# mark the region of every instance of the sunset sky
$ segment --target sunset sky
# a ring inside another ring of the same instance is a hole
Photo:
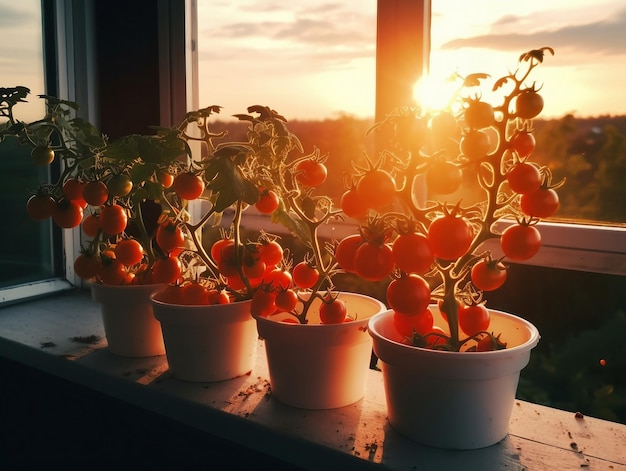
[[[223,105],[225,115],[243,112],[251,104],[270,105],[290,119],[324,119],[341,113],[368,118],[374,115],[376,10],[376,0],[296,0],[289,2],[274,0],[198,0],[200,80],[200,106]],[[557,55],[548,58],[533,77],[543,88],[546,104],[542,117],[559,117],[570,112],[580,116],[607,114],[626,114],[626,101],[623,97],[623,83],[626,77],[626,4],[617,0],[526,0],[522,2],[475,0],[466,3],[450,0],[433,0],[431,69],[434,74],[485,72],[499,77],[515,67],[520,53],[533,48],[552,45]],[[40,0],[0,0],[0,86],[30,84],[34,94],[41,83],[40,46],[34,33],[41,26],[35,13]]]

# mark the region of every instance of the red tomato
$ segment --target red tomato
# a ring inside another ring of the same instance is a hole
[[[155,239],[158,246],[166,253],[168,253],[179,247],[183,247],[185,240],[183,232],[179,224],[178,224],[173,220],[169,219],[162,223],[157,229]]]
[[[182,286],[180,298],[181,304],[192,305],[206,305],[210,304],[209,289],[202,284],[197,282],[191,282]]]
[[[59,226],[63,228],[72,228],[77,226],[81,223],[83,216],[83,208],[77,200],[63,200],[58,203],[52,216],[54,222]]]
[[[440,194],[450,194],[456,191],[460,186],[462,182],[463,176],[461,168],[449,161],[438,160],[434,160],[429,166],[426,172],[425,176],[428,189],[432,192]]]
[[[225,248],[232,245],[234,248],[234,240],[226,238],[222,238],[213,243],[210,250],[210,254],[212,259],[217,262],[222,261],[223,257],[222,253]],[[234,255],[234,250],[233,253]]]
[[[390,246],[385,244],[380,245],[372,242],[366,242],[359,246],[355,253],[354,264],[355,273],[362,278],[369,281],[379,281],[390,275],[394,267],[394,260],[392,250]]]
[[[99,279],[103,284],[114,285],[120,285],[125,284],[127,277],[127,270],[123,263],[113,258],[103,258],[98,275]]]
[[[464,305],[459,308],[458,313],[458,318],[459,326],[464,333],[470,337],[482,331],[486,331],[490,323],[490,315],[488,310],[483,304],[479,304],[475,305]]]
[[[100,213],[101,228],[106,234],[115,235],[124,231],[127,225],[127,214],[125,209],[119,205],[115,204],[109,205],[103,207]]]
[[[275,312],[276,308],[275,301],[276,297],[276,293],[272,291],[264,289],[257,289],[252,298],[251,305],[251,315],[254,316],[266,317],[270,315]]]
[[[85,183],[81,182],[76,179],[68,179],[63,185],[62,191],[66,199],[73,200],[77,202],[84,210],[87,204],[83,197],[82,193]]]
[[[440,327],[435,325],[425,337],[426,345],[427,348],[433,348],[438,345],[442,345],[446,343],[446,335],[444,330]]]
[[[404,275],[391,281],[387,287],[386,296],[389,307],[398,313],[408,316],[414,316],[424,312],[429,305],[431,292],[428,283],[419,275],[412,274],[410,275]]]
[[[341,209],[346,216],[351,218],[358,219],[364,219],[367,215],[368,208],[359,197],[356,189],[348,189],[343,193],[341,197],[340,204]]]
[[[339,299],[335,298],[331,300],[324,300],[321,305],[319,313],[321,322],[323,324],[336,324],[346,322],[347,309],[345,303]]]
[[[551,216],[559,209],[559,198],[557,192],[550,188],[540,188],[536,190],[522,195],[520,201],[520,207],[524,213],[530,216],[541,218],[546,218]]]
[[[289,312],[293,311],[296,307],[298,302],[298,297],[295,291],[291,289],[287,289],[285,290],[280,290],[277,294],[275,300],[275,304],[277,308],[283,310],[281,311]]]
[[[322,184],[327,179],[327,167],[322,163],[312,159],[308,159],[300,162],[295,166],[295,178],[302,185],[310,187],[316,187]]]
[[[357,250],[365,241],[360,234],[353,234],[348,236],[347,236],[339,242],[335,249],[335,258],[339,266],[346,272],[351,273],[355,273],[355,258]]]
[[[283,270],[280,268],[275,268],[266,272],[263,277],[262,282],[275,289],[287,289],[291,287],[293,283],[293,279],[291,274],[287,271]]]
[[[485,132],[478,130],[469,130],[462,138],[460,142],[460,149],[462,154],[470,160],[482,160],[489,152],[491,148],[491,144],[489,136]]]
[[[171,187],[174,181],[174,177],[172,174],[165,172],[159,172],[157,176],[158,180],[163,186],[166,189]]]
[[[525,130],[521,131],[516,131],[509,141],[510,146],[520,157],[524,158],[530,155],[534,151],[536,144],[535,138],[533,134]]]
[[[176,257],[171,256],[169,257],[157,259],[154,264],[152,274],[154,283],[175,283],[180,277],[182,268],[179,259]]]
[[[468,250],[473,240],[474,235],[472,227],[466,219],[449,214],[446,214],[433,220],[430,225],[428,230],[427,239],[435,257],[445,260],[455,260],[465,254]]]
[[[143,248],[140,242],[134,239],[124,239],[116,244],[114,251],[116,258],[125,265],[130,266],[138,264],[142,261],[144,253]]]
[[[429,243],[427,237],[418,233],[400,234],[392,244],[392,251],[395,264],[399,269],[407,273],[415,273],[422,274],[428,272],[434,262],[434,256]]]
[[[505,283],[507,276],[506,267],[500,262],[496,260],[485,260],[483,259],[474,264],[471,271],[471,280],[475,287],[484,291],[492,291],[498,289]]]
[[[180,285],[176,285],[168,284],[157,292],[155,298],[159,301],[170,304],[182,304],[181,299],[181,293],[182,289]]]
[[[88,280],[93,278],[97,276],[100,271],[101,267],[100,259],[93,255],[85,253],[81,253],[74,262],[74,270],[77,276],[83,279]]]
[[[535,226],[522,224],[510,225],[501,235],[501,246],[505,256],[514,261],[520,261],[529,259],[535,255],[539,250],[541,246],[541,234]]]
[[[521,92],[516,99],[516,113],[520,118],[527,119],[535,118],[542,110],[544,106],[544,101],[541,95],[540,95],[534,90],[528,89]]]
[[[108,188],[106,184],[100,181],[90,181],[85,184],[83,188],[82,194],[83,198],[89,205],[96,206],[101,206],[107,201],[108,197]]]
[[[101,225],[99,216],[94,214],[88,214],[84,219],[82,223],[82,228],[85,235],[92,238],[96,237],[101,228]]]
[[[43,194],[32,195],[28,200],[26,207],[27,213],[31,219],[38,221],[47,219],[53,216],[57,206],[57,202],[51,196]]]
[[[277,193],[271,190],[264,189],[261,193],[259,199],[255,204],[256,209],[263,214],[271,214],[278,208],[279,204],[279,198]]]
[[[394,199],[396,190],[394,180],[390,174],[382,170],[371,170],[362,175],[357,183],[356,190],[358,198],[365,207],[375,209],[380,209],[392,203]]]
[[[173,183],[174,191],[183,199],[190,200],[194,200],[200,197],[204,191],[205,185],[203,179],[191,172],[183,172],[176,176]]]
[[[494,122],[494,111],[492,107],[489,103],[477,100],[470,101],[468,106],[465,110],[464,115],[465,124],[470,128],[477,129],[485,128],[491,126]]]
[[[307,289],[313,287],[319,278],[319,273],[317,269],[313,267],[310,263],[304,261],[299,263],[293,268],[292,273],[293,281],[296,286],[302,289]]]
[[[539,189],[542,183],[542,177],[538,168],[533,164],[526,162],[521,162],[513,166],[507,175],[507,178],[510,188],[517,193],[522,194],[530,193]]]
[[[393,316],[393,321],[395,329],[402,335],[405,337],[412,337],[414,332],[418,333],[420,335],[424,335],[433,329],[433,315],[429,308],[424,311],[411,316],[403,314],[394,311]]]
[[[274,240],[272,241],[263,242],[258,245],[258,249],[261,259],[268,267],[272,267],[278,265],[282,261],[283,257],[283,249],[279,242]]]

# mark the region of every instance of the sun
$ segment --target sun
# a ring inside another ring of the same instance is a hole
[[[424,111],[428,113],[441,110],[448,108],[458,89],[459,84],[455,77],[446,77],[431,75],[425,75],[416,82],[413,87],[413,97],[415,101]]]

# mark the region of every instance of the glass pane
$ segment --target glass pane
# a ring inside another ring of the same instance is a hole
[[[51,278],[54,274],[52,254],[52,226],[50,221],[36,222],[27,217],[26,202],[39,183],[48,179],[49,168],[36,167],[31,161],[29,148],[21,145],[14,139],[10,138],[0,143],[0,202],[5,222],[0,235],[0,288]],[[25,86],[31,90],[27,103],[20,103],[15,109],[17,119],[28,123],[44,115],[43,101],[36,96],[44,93],[41,14],[41,2],[37,0],[26,0],[19,2],[0,1],[0,87],[8,88],[18,86]]]
[[[531,160],[551,168],[555,181],[565,178],[567,183],[559,190],[561,205],[557,218],[616,223],[626,222],[626,124],[626,104],[622,97],[626,10],[620,0],[606,0],[599,9],[598,4],[585,0],[548,2],[537,0],[525,1],[521,10],[517,3],[473,0],[470,7],[459,8],[455,2],[432,0],[432,37],[431,74],[441,78],[456,72],[465,75],[475,72],[486,72],[496,79],[514,70],[520,53],[547,46],[555,48],[555,55],[547,58],[534,72],[527,85],[537,82],[545,102],[544,111],[534,123],[537,146]]]

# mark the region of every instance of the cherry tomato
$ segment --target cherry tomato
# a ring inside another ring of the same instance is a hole
[[[442,194],[449,194],[455,192],[460,186],[462,182],[463,176],[461,169],[450,161],[435,160],[431,163],[426,172],[425,176],[427,185],[429,190],[435,193]]]
[[[502,234],[500,242],[505,256],[514,261],[520,261],[532,258],[539,250],[541,246],[541,234],[535,226],[523,224],[510,225]]]
[[[267,265],[261,258],[258,254],[245,253],[243,263],[243,270],[246,277],[250,280],[261,280],[265,274]]]
[[[544,102],[542,96],[532,89],[523,90],[517,97],[515,103],[517,116],[524,119],[531,119],[536,117],[543,110]]]
[[[330,300],[326,299],[322,302],[319,312],[321,324],[336,324],[346,322],[347,309],[344,301],[336,298]]]
[[[275,268],[266,272],[263,277],[262,282],[272,288],[277,289],[287,289],[291,287],[293,283],[293,278],[291,273],[280,268]]]
[[[362,278],[368,281],[379,281],[390,275],[394,266],[394,260],[392,250],[390,246],[386,244],[378,244],[370,242],[365,242],[359,246],[355,253],[354,264],[355,273]]]
[[[277,308],[282,310],[286,312],[291,312],[296,308],[298,301],[298,297],[295,291],[291,289],[284,290],[280,290],[277,294],[275,300],[275,304]]]
[[[487,308],[482,304],[475,305],[464,305],[459,308],[458,313],[458,318],[459,326],[464,333],[470,337],[482,331],[486,331],[490,323],[490,314]]]
[[[261,193],[259,199],[255,204],[256,209],[263,214],[271,214],[278,208],[279,204],[279,198],[277,193],[271,190],[264,189]]]
[[[408,233],[406,234],[400,234],[394,241],[392,245],[392,252],[395,265],[401,270],[407,273],[415,273],[422,274],[428,272],[434,262],[434,256],[427,237],[418,233]]]
[[[305,261],[299,263],[293,268],[292,273],[293,281],[296,286],[302,289],[307,289],[313,287],[317,282],[319,278],[319,271],[315,268],[309,263]]]
[[[536,190],[522,195],[520,201],[520,207],[524,213],[530,216],[541,218],[546,218],[551,216],[559,209],[559,198],[557,192],[550,188],[540,188]]]
[[[234,240],[226,238],[222,238],[213,243],[210,250],[210,254],[212,259],[217,262],[224,260],[222,253],[224,249],[228,246],[232,245],[234,249]]]
[[[165,189],[166,187],[166,189],[171,187],[174,181],[174,177],[172,174],[165,172],[159,172],[157,176],[158,181],[162,184]]]
[[[432,348],[438,345],[442,345],[446,343],[446,334],[444,330],[440,327],[435,325],[425,336],[426,346],[428,348]]]
[[[63,228],[72,228],[77,226],[81,223],[83,216],[83,209],[79,202],[75,200],[63,200],[58,203],[52,216],[54,222],[59,226]]]
[[[327,179],[327,167],[322,163],[312,159],[308,159],[300,162],[295,166],[295,178],[302,185],[310,187],[316,187],[322,184]]]
[[[169,257],[157,259],[154,264],[152,274],[154,283],[174,283],[181,277],[181,265],[179,259],[173,256],[169,256]]]
[[[255,317],[267,317],[276,311],[276,306],[275,301],[276,297],[276,293],[272,291],[264,289],[257,289],[254,294],[251,301],[251,315]]]
[[[206,305],[210,304],[210,298],[209,289],[202,284],[197,282],[191,282],[182,286],[180,298],[181,304],[192,305]]]
[[[429,308],[424,311],[413,315],[400,314],[400,313],[394,311],[393,316],[393,323],[396,330],[404,337],[412,337],[414,331],[420,335],[424,335],[433,329],[433,315]]]
[[[170,304],[182,304],[182,294],[181,296],[182,287],[179,285],[167,284],[155,294],[155,298],[159,301]]]
[[[81,253],[74,261],[74,270],[77,276],[83,279],[88,280],[93,278],[97,276],[100,271],[101,267],[101,263],[99,258],[94,255],[85,253]]]
[[[54,161],[55,155],[54,150],[47,146],[38,146],[33,148],[31,152],[31,157],[34,164],[38,166],[46,166],[50,164]]]
[[[126,211],[122,206],[115,204],[111,205],[103,206],[100,215],[101,228],[106,234],[115,235],[124,231],[127,225],[128,217]]]
[[[460,152],[466,157],[471,160],[482,160],[489,152],[491,148],[491,144],[489,136],[485,132],[478,130],[469,130],[462,138],[460,142]]]
[[[127,271],[125,266],[119,260],[112,258],[103,258],[98,275],[99,279],[103,284],[114,285],[120,285],[125,284],[127,277]]]
[[[493,108],[489,103],[477,100],[471,100],[464,112],[464,117],[465,123],[469,128],[476,129],[482,129],[491,126],[494,122],[494,112]]]
[[[393,202],[396,192],[394,179],[390,174],[382,170],[378,169],[368,171],[359,178],[356,188],[358,198],[365,207],[375,209],[379,209],[389,205]]]
[[[364,219],[367,215],[368,208],[359,197],[356,189],[347,189],[342,195],[340,201],[340,205],[341,209],[346,216],[351,218],[358,219]]]
[[[423,312],[429,307],[431,291],[428,283],[419,275],[412,274],[410,275],[404,275],[391,281],[387,287],[386,296],[389,307],[398,313],[408,316],[414,316]]]
[[[466,219],[449,214],[446,214],[433,220],[430,225],[428,230],[427,239],[435,257],[445,260],[455,260],[465,254],[468,250],[473,240],[474,235],[472,227]]]
[[[269,267],[273,267],[277,265],[282,261],[283,257],[283,249],[279,242],[274,240],[267,242],[263,242],[259,244],[258,249],[260,256],[261,260]]]
[[[534,151],[536,144],[535,138],[533,134],[525,130],[521,131],[516,131],[509,141],[510,146],[520,157],[524,158],[530,155]]]
[[[128,195],[132,191],[133,183],[130,176],[127,174],[121,173],[123,174],[118,174],[111,177],[106,184],[108,191],[111,196],[124,197]]]
[[[339,242],[335,249],[335,258],[339,266],[346,272],[351,273],[355,273],[355,258],[357,250],[365,241],[360,234],[353,234],[348,236],[347,236]]]
[[[63,185],[62,191],[66,199],[72,200],[77,202],[83,209],[87,206],[87,202],[84,199],[82,194],[85,183],[81,182],[76,179],[68,179]]]
[[[538,168],[533,164],[526,162],[522,162],[514,165],[508,173],[507,178],[510,188],[517,193],[522,194],[530,193],[539,189],[542,183],[542,177]]]
[[[179,247],[183,247],[185,240],[183,232],[179,224],[178,224],[173,220],[169,219],[159,225],[157,229],[155,237],[156,242],[163,252],[168,253]]]
[[[98,233],[101,229],[101,225],[99,215],[93,214],[88,214],[84,219],[82,223],[82,228],[85,235],[92,238],[96,237]]]
[[[471,280],[475,287],[484,291],[492,291],[498,289],[505,283],[507,276],[506,266],[497,260],[489,260],[481,259],[471,268]]]
[[[50,218],[54,214],[57,207],[57,202],[51,196],[43,194],[34,194],[27,201],[26,208],[28,216],[32,219],[38,221],[44,220]]]
[[[125,239],[118,242],[115,247],[114,251],[116,258],[125,265],[130,266],[138,264],[142,261],[144,253],[141,243],[135,239]]]
[[[190,200],[194,200],[200,197],[204,191],[205,185],[203,179],[191,172],[184,172],[179,174],[174,178],[173,187],[175,192],[183,199]]]
[[[89,205],[96,206],[101,206],[107,201],[108,197],[108,189],[105,183],[98,181],[91,181],[86,183],[84,187],[82,192],[83,198]]]
[[[222,289],[220,290],[215,289],[211,289],[209,292],[209,304],[229,304],[231,301],[230,297],[227,291]]]

